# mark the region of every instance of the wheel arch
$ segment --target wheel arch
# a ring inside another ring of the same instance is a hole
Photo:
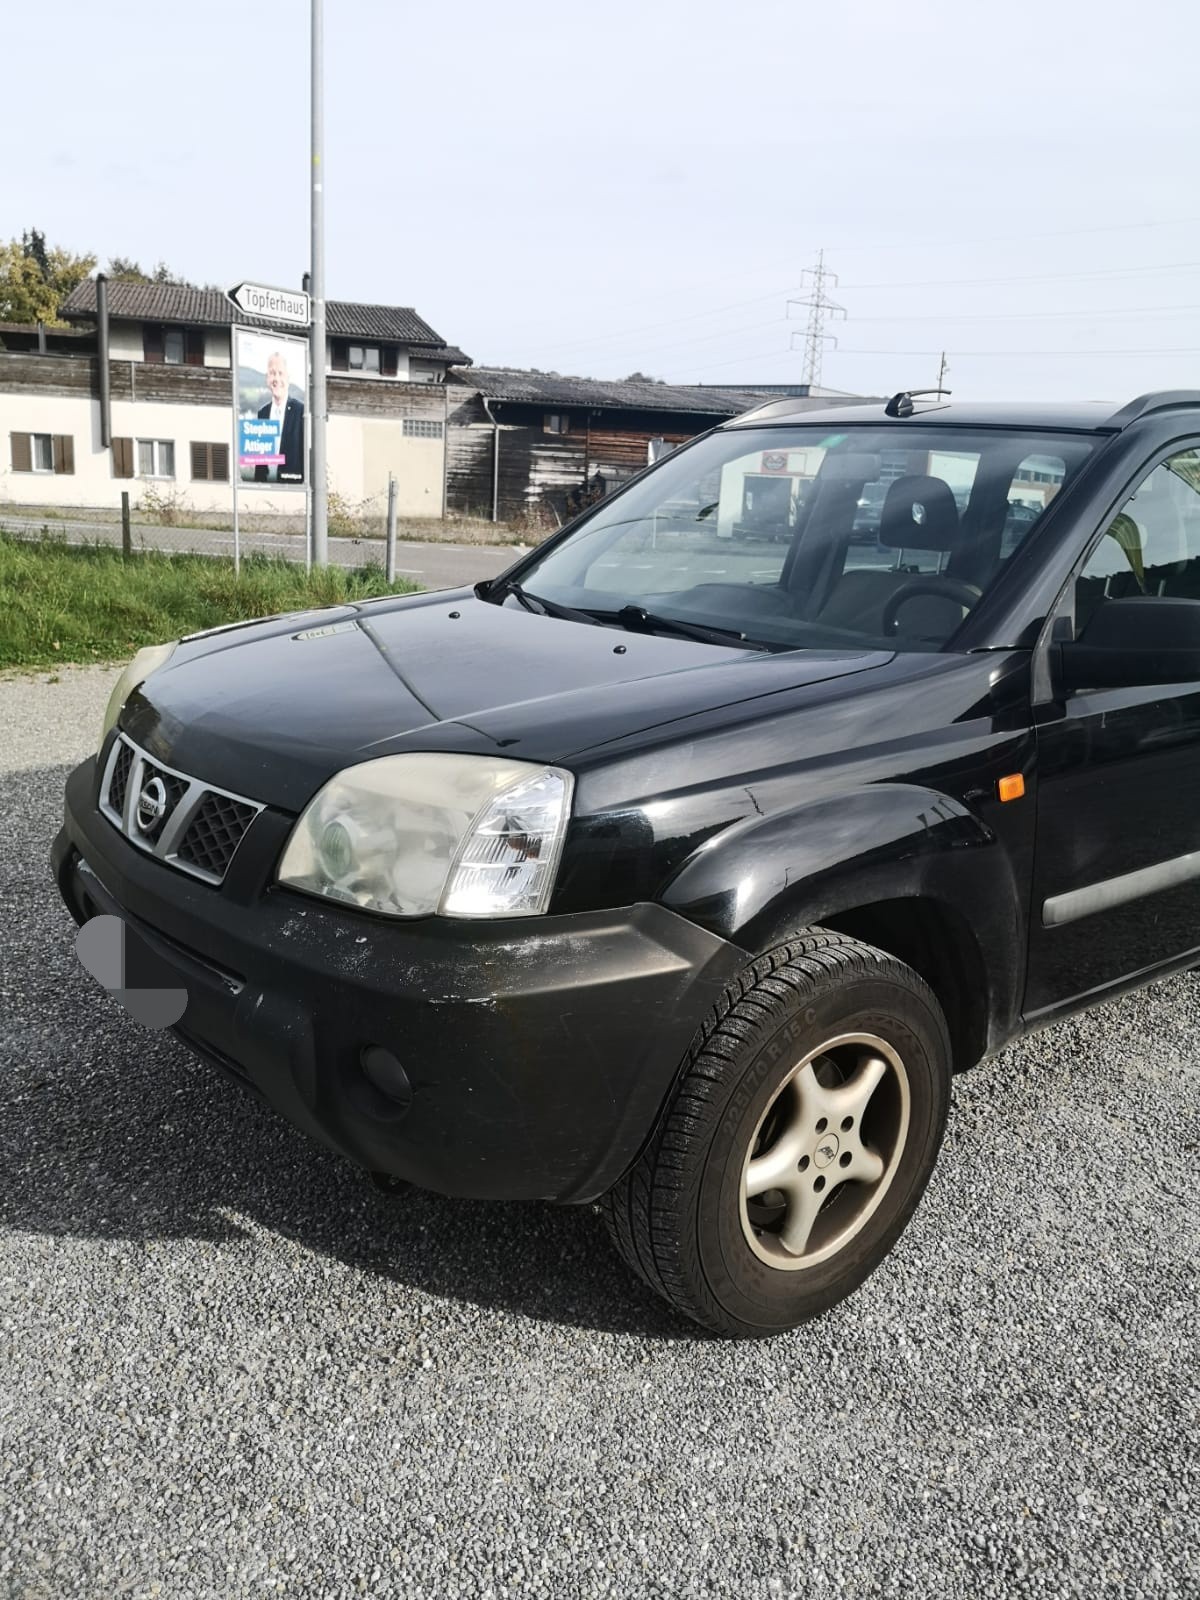
[[[1008,852],[985,822],[954,798],[918,786],[886,784],[866,788],[764,820],[762,825],[714,840],[676,876],[665,898],[673,907],[757,956],[807,929],[820,928],[854,937],[904,961],[929,984],[945,1014],[953,1043],[955,1071],[971,1066],[1019,1030],[1027,931],[1025,907]]]
[[[824,918],[821,926],[881,949],[912,968],[930,987],[942,1008],[950,1035],[954,1070],[959,1072],[976,1064],[989,1051],[989,975],[974,929],[960,909],[929,897],[868,903]]]

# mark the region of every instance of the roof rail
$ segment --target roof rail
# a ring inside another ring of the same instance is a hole
[[[1185,406],[1200,408],[1200,390],[1170,390],[1150,392],[1134,399],[1113,414],[1108,425],[1118,429],[1122,429],[1141,417],[1156,412]]]
[[[776,399],[770,399],[756,404],[749,409],[730,418],[730,422],[741,424],[752,420],[765,419],[776,415],[789,416],[807,409],[824,409],[817,405],[807,406],[803,403],[806,397],[784,396]]]

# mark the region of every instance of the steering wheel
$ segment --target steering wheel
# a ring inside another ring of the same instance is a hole
[[[929,575],[915,578],[904,584],[890,596],[884,606],[881,621],[881,632],[887,637],[898,631],[898,615],[902,606],[920,594],[931,594],[956,602],[969,611],[981,597],[982,590],[975,585],[958,579],[939,575]]]

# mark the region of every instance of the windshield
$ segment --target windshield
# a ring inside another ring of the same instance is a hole
[[[826,427],[737,429],[717,433],[667,459],[645,478],[604,506],[520,575],[525,596],[581,613],[669,631],[670,623],[729,633],[731,643],[776,648],[943,649],[1093,447],[1088,438],[991,430],[849,428],[837,433]]]

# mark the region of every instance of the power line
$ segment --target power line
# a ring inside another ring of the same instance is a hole
[[[1200,217],[1186,217],[1103,224],[1093,224],[1071,228],[1023,232],[1022,240],[1043,239],[1193,225],[1200,223]],[[839,255],[897,248],[911,248],[912,244],[941,238],[948,239],[957,244],[980,244],[1012,241],[1012,232],[989,235],[966,235],[952,230],[942,234],[898,235],[887,243],[878,242],[864,245],[841,244],[835,247]]]
[[[932,280],[856,285],[860,289],[969,286],[1000,286],[1012,283],[1031,283],[1098,280],[1152,273],[1184,271],[1200,268],[1200,262],[1183,262],[1126,268],[1091,270],[1074,273],[1043,274],[979,279]],[[588,350],[597,345],[627,338],[635,338],[644,333],[706,319],[734,310],[775,300],[791,292],[788,287],[769,294],[631,328],[614,330],[563,343],[551,342],[550,349],[559,351]],[[975,320],[1019,320],[1025,317],[1052,317],[1061,313],[1025,313],[965,314],[942,318],[937,316],[908,317],[902,316],[855,318],[859,321],[875,323],[885,322]],[[1182,307],[1145,309],[1182,311],[1196,308]],[[1084,316],[1082,312],[1060,314]],[[834,276],[826,273],[827,280]]]
[[[1200,355],[1200,347],[1169,346],[1138,349],[1083,350],[1069,351],[1019,350],[988,351],[892,350],[868,350],[839,348],[839,355],[862,355],[875,357],[940,358],[944,352],[948,359],[951,354],[956,358],[1063,358],[1067,357],[1169,355]],[[696,370],[703,373],[735,366],[747,366],[753,362],[776,361],[794,352],[776,349],[742,354],[735,358],[704,364]]]
[[[1074,350],[999,350],[965,351],[955,349],[953,353],[957,358],[966,357],[974,358],[997,357],[1047,358],[1142,355],[1185,355],[1200,354],[1200,347],[1183,347],[1174,345],[1166,347],[1126,348]],[[838,354],[895,357],[938,357],[943,353],[939,350],[885,350],[841,349]]]
[[[705,372],[758,361],[777,360],[784,356],[794,356],[794,348],[755,353],[717,362],[707,363],[697,370]]]
[[[1048,319],[1084,319],[1108,317],[1179,314],[1200,311],[1200,302],[1182,305],[1097,308],[1093,309],[1040,311],[1024,313],[999,313],[988,311],[947,315],[937,314],[901,314],[871,317],[856,317],[856,323],[895,323],[932,322],[938,323]]]
[[[754,305],[778,301],[780,297],[793,291],[797,287],[793,284],[783,288],[774,290],[769,293],[725,305],[633,327],[594,334],[587,338],[555,342],[554,348],[567,349],[636,335],[707,318]],[[523,325],[515,324],[518,329]]]
[[[694,335],[662,345],[648,347],[639,345],[637,348],[641,355],[654,355],[662,352],[690,347],[694,344],[735,337],[740,334],[786,325],[786,319],[774,318],[767,321],[735,328],[718,330],[711,333]]]
[[[593,345],[618,339],[634,337],[644,333],[695,321],[700,321],[749,306],[778,301],[781,295],[787,294],[795,285],[768,294],[714,308],[707,309],[682,316],[636,327],[595,334],[582,339],[554,343],[551,347],[557,350],[569,350],[573,348],[589,348]]]
[[[922,243],[948,240],[956,246],[1011,242],[1013,234],[965,235],[953,229],[944,233],[906,234],[883,241],[834,245],[835,254],[861,254],[901,248],[909,250]],[[1185,217],[1104,224],[1022,233],[1022,240],[1040,239],[1185,226],[1200,223],[1200,217]],[[623,302],[610,308],[616,310],[642,305],[656,299],[677,299],[680,293],[697,291],[741,279],[745,276],[743,270],[707,279],[682,284],[673,283],[672,288],[662,294]],[[777,258],[759,265],[761,269],[769,270],[775,266],[785,267],[792,258]],[[519,322],[511,325],[516,332],[547,327],[545,322],[532,324]],[[793,285],[759,298],[772,299],[792,292]],[[885,284],[849,287],[891,287],[895,285]],[[742,301],[739,306],[756,302]]]
[[[1193,261],[1104,269],[1094,269],[1078,272],[1024,275],[1007,275],[985,278],[940,279],[926,280],[896,280],[846,286],[857,290],[929,287],[976,286],[999,286],[1014,283],[1034,283],[1069,280],[1077,281],[1162,272],[1193,270],[1200,266],[1200,262]]]

